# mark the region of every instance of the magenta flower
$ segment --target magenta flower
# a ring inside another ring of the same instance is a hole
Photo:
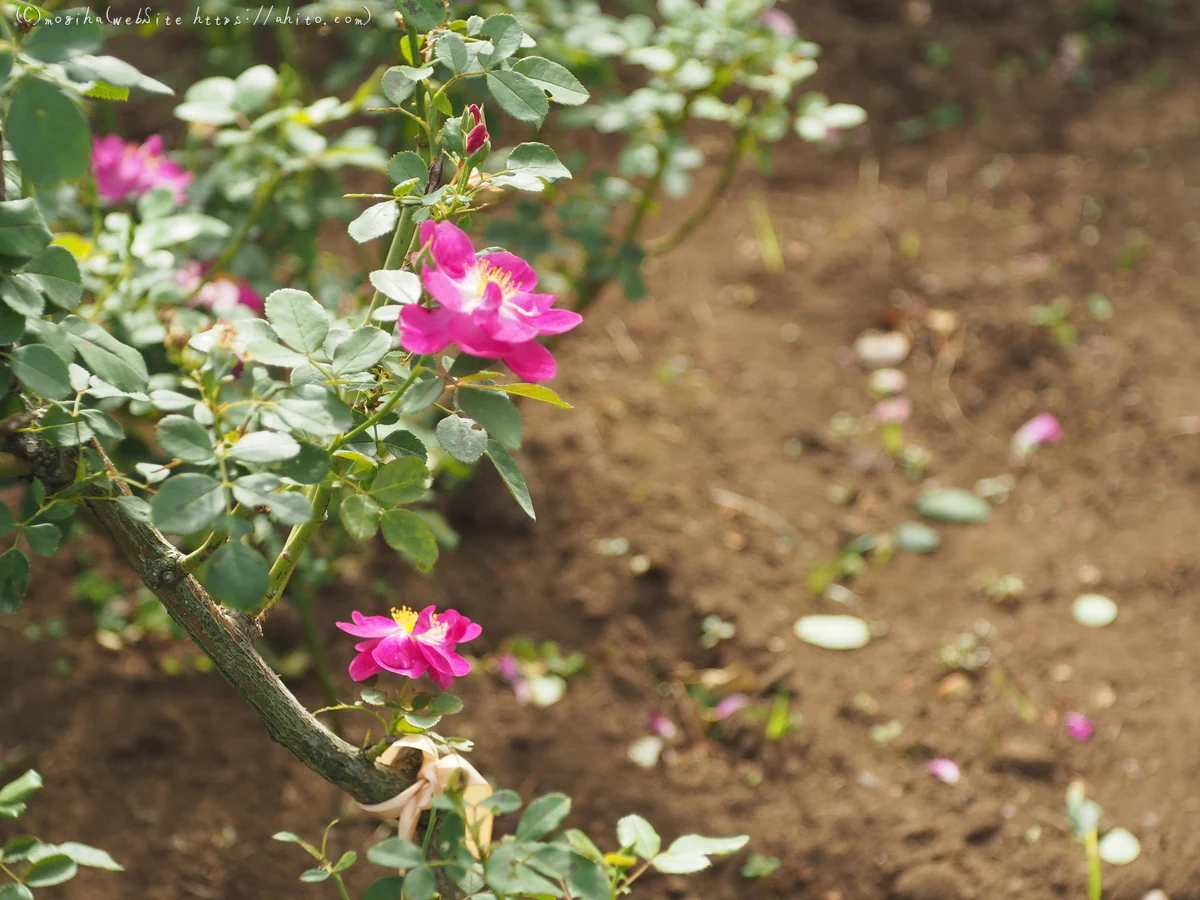
[[[1025,459],[1033,450],[1042,445],[1057,443],[1064,433],[1061,424],[1053,414],[1043,413],[1026,422],[1014,435],[1011,446],[1013,456],[1019,460]]]
[[[678,731],[677,727],[672,719],[659,711],[655,710],[650,713],[648,717],[648,726],[653,733],[664,740],[671,740],[677,735]]]
[[[961,771],[958,765],[950,759],[938,758],[930,761],[927,766],[928,772],[939,780],[947,784],[953,785],[958,783],[961,777]]]
[[[440,306],[432,309],[416,304],[403,306],[400,319],[400,342],[405,349],[418,354],[436,354],[452,344],[475,356],[501,360],[519,377],[529,381],[547,380],[556,374],[556,363],[549,350],[536,342],[537,336],[564,333],[576,327],[583,319],[577,312],[552,308],[556,295],[533,293],[538,278],[527,262],[512,253],[502,252],[489,253],[477,258],[469,237],[452,223],[427,221],[421,224],[421,242],[434,262],[421,272],[424,286]]]
[[[141,145],[125,141],[116,134],[94,140],[91,161],[99,195],[105,200],[119,202],[140,197],[157,187],[172,190],[178,205],[185,201],[185,190],[195,176],[162,155],[162,138],[158,135],[151,136]]]
[[[208,310],[218,317],[228,317],[239,306],[243,306],[260,316],[264,309],[264,300],[247,281],[225,274],[219,274],[202,286],[192,299],[193,303]],[[189,293],[196,289],[208,269],[209,264],[193,260],[175,274],[176,281]]]
[[[1092,723],[1085,715],[1075,712],[1066,713],[1064,723],[1065,729],[1071,738],[1080,742],[1087,742],[1093,734],[1094,728]]]
[[[352,612],[353,623],[337,622],[337,627],[348,634],[367,639],[355,645],[358,654],[349,666],[349,674],[355,681],[363,681],[385,670],[414,679],[427,675],[443,689],[449,688],[456,677],[465,676],[470,670],[470,663],[456,652],[456,644],[478,638],[482,628],[452,609],[435,615],[435,606],[430,606],[417,613],[406,607],[392,610],[392,616],[365,616],[357,611]]]
[[[485,123],[479,106],[475,104],[470,104],[468,111],[474,123],[465,140],[465,150],[468,155],[472,155],[482,148],[489,138],[489,133]]]
[[[761,12],[758,18],[759,23],[775,33],[780,37],[787,39],[793,39],[797,37],[798,31],[795,21],[786,13],[776,8],[771,8]]]

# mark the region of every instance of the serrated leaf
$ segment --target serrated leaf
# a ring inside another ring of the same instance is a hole
[[[357,541],[368,541],[377,533],[382,509],[376,502],[366,495],[356,494],[348,497],[342,502],[339,511],[339,517],[348,534]]]
[[[381,516],[381,528],[385,541],[407,561],[420,571],[425,572],[432,568],[438,558],[438,547],[436,538],[426,523],[417,515],[408,509],[389,509]]]
[[[6,267],[14,268],[37,256],[50,244],[51,234],[38,206],[32,198],[0,202],[0,262]]]
[[[75,861],[65,854],[60,853],[43,858],[30,867],[24,876],[24,884],[29,887],[38,888],[58,885],[70,880],[77,874],[78,867]]]
[[[66,66],[69,76],[76,81],[100,81],[118,88],[137,89],[153,94],[173,96],[175,92],[166,85],[141,72],[137,68],[121,59],[109,56],[82,55],[71,58]]]
[[[86,90],[85,95],[89,98],[121,102],[127,101],[130,94],[129,88],[115,86],[103,81],[96,81],[91,87]]]
[[[192,418],[180,415],[167,415],[155,426],[156,437],[161,448],[172,457],[186,462],[201,465],[216,461],[213,449],[213,439],[205,428]]]
[[[407,23],[411,24],[419,32],[430,32],[437,28],[445,22],[448,11],[446,5],[436,0],[396,0],[396,8],[402,15]]]
[[[445,32],[435,45],[435,57],[455,74],[461,74],[466,71],[470,63],[470,59],[463,39],[453,32]]]
[[[76,180],[87,171],[90,158],[91,140],[87,122],[78,106],[54,85],[37,77],[26,77],[19,80],[13,92],[4,124],[5,134],[24,176],[37,184],[47,185]]]
[[[540,88],[522,74],[511,71],[503,71],[489,72],[486,77],[487,87],[499,106],[508,114],[519,121],[539,126],[547,114],[549,109],[547,98]]]
[[[565,402],[556,392],[549,388],[538,384],[517,383],[504,385],[499,388],[506,393],[544,402],[565,409],[572,409],[572,405]]]
[[[386,69],[381,80],[381,87],[386,97],[396,106],[400,106],[411,97],[420,81],[432,74],[433,70],[430,66],[419,69],[407,66],[397,66]]]
[[[280,289],[267,296],[265,303],[267,320],[283,342],[293,349],[304,354],[310,354],[320,349],[325,341],[329,326],[327,317],[321,305],[307,292],[293,289]]]
[[[487,18],[483,23],[482,35],[490,40],[494,48],[487,58],[487,66],[493,66],[513,55],[520,48],[524,35],[520,23],[513,15],[502,13]]]
[[[424,460],[413,456],[406,456],[389,462],[382,466],[376,474],[371,486],[370,494],[385,510],[390,508],[415,501],[423,495],[429,483],[430,474]]]
[[[338,345],[333,354],[332,368],[335,375],[343,376],[367,371],[377,364],[391,349],[392,336],[378,328],[373,326],[363,326],[354,331]]]
[[[268,65],[260,64],[248,68],[234,79],[233,106],[244,113],[252,114],[257,112],[267,104],[276,88],[279,78],[275,70]]]
[[[36,770],[30,769],[17,778],[0,787],[0,804],[22,803],[43,787],[44,783],[42,778]]]
[[[77,316],[69,315],[60,324],[72,347],[79,353],[87,367],[96,375],[122,391],[141,392],[147,387],[149,378],[144,357],[137,350],[122,343],[99,326]]]
[[[64,247],[53,245],[48,247],[25,265],[17,278],[27,281],[49,301],[62,309],[71,309],[78,305],[83,291],[79,268],[72,254]]]
[[[369,277],[372,285],[391,301],[402,304],[411,304],[419,301],[422,293],[421,279],[414,272],[397,270],[377,270],[370,273]]]
[[[300,881],[306,883],[322,883],[330,877],[330,872],[324,869],[316,868],[304,871],[299,877]]]
[[[488,436],[486,431],[475,427],[475,422],[463,416],[452,415],[441,419],[436,427],[436,433],[439,441],[451,456],[460,461],[468,464],[476,462],[488,447]]]
[[[12,275],[5,275],[0,281],[0,299],[7,307],[25,317],[37,317],[42,315],[45,307],[45,298],[36,288],[24,281]]]
[[[59,852],[68,856],[80,865],[112,871],[124,871],[123,867],[116,862],[108,852],[82,843],[74,842],[67,842],[56,846]]]
[[[137,522],[146,523],[151,522],[151,509],[149,503],[140,497],[128,496],[118,496],[115,502],[129,518]]]
[[[517,840],[537,840],[557,828],[567,816],[571,807],[571,799],[562,793],[553,793],[538,798],[530,803],[521,817],[516,830]]]
[[[50,523],[42,523],[30,526],[25,529],[25,537],[31,549],[40,556],[53,556],[58,550],[62,535],[58,527]]]
[[[269,567],[261,555],[255,550],[236,539],[223,545],[213,556],[206,567],[204,586],[213,597],[223,603],[236,609],[247,611],[252,609],[263,599],[269,585]]]
[[[234,459],[243,463],[266,465],[282,462],[292,458],[300,453],[300,445],[290,435],[267,431],[261,431],[243,435],[228,453]]]
[[[532,519],[537,519],[525,479],[515,461],[505,448],[495,440],[489,440],[486,453],[520,507]]]
[[[416,435],[409,431],[401,429],[397,429],[384,436],[381,441],[386,449],[394,456],[398,458],[409,456],[420,459],[422,463],[426,462],[428,454],[425,444]]]
[[[513,66],[513,70],[525,76],[539,88],[548,93],[553,100],[561,104],[573,106],[585,103],[591,97],[587,90],[569,70],[557,63],[541,57],[534,56],[521,59]]]
[[[641,816],[631,814],[624,817],[618,821],[617,828],[618,840],[623,848],[630,848],[636,855],[645,860],[651,859],[657,855],[661,848],[661,838],[651,824]]]
[[[13,351],[11,359],[12,371],[16,378],[37,395],[50,399],[60,399],[74,393],[67,366],[57,354],[47,346],[42,344],[34,344],[20,347]]]
[[[667,853],[678,854],[726,855],[739,851],[750,841],[748,835],[743,835],[726,838],[715,838],[689,834],[676,839],[668,848]]]
[[[357,243],[363,243],[391,233],[395,228],[399,218],[399,208],[396,203],[391,200],[387,200],[369,207],[350,223],[348,227],[348,233]]]
[[[60,63],[70,58],[98,48],[103,40],[102,28],[95,15],[84,15],[91,12],[87,9],[72,8],[55,12],[58,16],[71,17],[71,25],[59,25],[48,23],[44,26],[35,28],[21,44],[21,52],[44,63]]]
[[[271,341],[262,340],[251,342],[246,349],[253,359],[266,365],[290,368],[305,364],[309,359],[305,356]]]
[[[520,449],[523,435],[523,424],[519,409],[501,393],[491,391],[468,388],[459,388],[455,394],[455,401],[458,408],[470,418],[485,428],[488,435],[508,448]]]
[[[415,178],[419,180],[419,184],[423,187],[428,177],[428,167],[420,155],[412,151],[402,151],[392,156],[388,163],[387,172],[393,183],[400,184]]]
[[[421,864],[424,858],[421,848],[401,837],[391,837],[370,848],[367,852],[367,858],[369,862],[385,868],[399,870],[412,868]]]
[[[221,483],[206,475],[194,473],[183,473],[170,478],[162,484],[150,503],[153,523],[162,531],[182,535],[197,532],[209,525],[225,512],[225,494]]]

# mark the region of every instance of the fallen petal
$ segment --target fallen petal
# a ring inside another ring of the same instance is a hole
[[[928,762],[927,769],[929,773],[942,782],[952,785],[957,784],[961,778],[961,771],[958,765],[950,759],[938,758]]]

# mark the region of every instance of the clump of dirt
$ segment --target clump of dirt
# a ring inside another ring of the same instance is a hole
[[[643,813],[664,832],[748,833],[753,851],[782,860],[764,880],[746,880],[730,859],[702,878],[648,877],[644,898],[806,897],[851,900],[1082,896],[1086,866],[1062,813],[1067,783],[1081,777],[1107,817],[1140,837],[1145,852],[1132,866],[1104,868],[1106,897],[1136,900],[1155,887],[1175,898],[1197,896],[1192,861],[1200,850],[1194,747],[1200,738],[1194,536],[1200,528],[1196,455],[1200,260],[1196,249],[1200,70],[1166,44],[1155,46],[1171,80],[1148,82],[1136,51],[1095,93],[1067,85],[1051,70],[1000,77],[997,68],[1015,48],[1054,45],[1032,20],[967,15],[910,26],[898,4],[871,16],[818,3],[795,11],[807,34],[829,47],[828,92],[869,107],[879,167],[788,145],[769,180],[745,173],[712,222],[649,272],[650,299],[634,308],[611,296],[563,346],[559,389],[575,410],[528,406],[530,441],[521,454],[540,517],[530,524],[487,471],[447,505],[464,546],[421,579],[386,556],[341,564],[338,587],[320,602],[323,621],[393,602],[449,604],[483,624],[480,654],[523,634],[586,652],[592,671],[550,709],[525,707],[488,675],[464,680],[460,732],[476,741],[479,767],[526,797],[557,789],[574,796],[573,824],[605,835],[627,811]],[[379,829],[278,747],[215,674],[164,675],[161,643],[110,653],[92,643],[90,617],[67,602],[69,571],[44,566],[24,616],[65,615],[69,638],[52,644],[0,630],[0,753],[16,768],[33,763],[48,779],[22,826],[49,839],[95,842],[127,865],[126,874],[89,873],[59,892],[64,898],[296,897],[304,856],[268,838],[281,828],[313,835],[338,816],[337,846],[361,849]],[[903,435],[930,453],[927,475],[950,487],[1011,475],[1007,498],[985,524],[940,526],[941,548],[867,566],[837,603],[813,594],[808,576],[856,537],[907,521],[920,490],[865,424],[873,402],[847,352],[855,336],[884,322],[912,333],[914,350],[904,364],[914,411]],[[760,710],[784,690],[803,723],[776,740],[745,710],[706,734],[680,685],[705,668],[736,672]],[[888,126],[927,107],[907,84],[962,86],[988,116],[919,144],[893,140]],[[877,626],[867,648],[838,653],[799,643],[791,627],[802,614],[854,612]],[[1007,445],[1016,427],[1042,411],[1061,419],[1066,437],[1015,469]],[[655,769],[640,769],[627,755],[657,709],[681,726]],[[788,261],[784,273],[765,273],[746,205],[762,196]],[[1090,631],[1072,620],[1070,602],[1082,591],[1103,591],[1120,604],[1115,624]],[[1071,298],[1072,347],[1030,322],[1030,307]],[[938,651],[967,636],[986,651],[979,669],[949,681]],[[934,38],[951,44],[957,62],[937,80],[920,69],[920,48]],[[1085,712],[1097,726],[1090,742],[1073,742],[1061,724],[1067,711]],[[702,621],[712,614],[737,626],[734,638],[701,647]],[[714,501],[714,489],[733,493],[775,513],[756,517]],[[963,778],[948,786],[925,771],[934,756],[957,761]],[[947,337],[925,326],[925,308],[953,311],[959,326]],[[989,600],[984,586],[1015,574],[1025,590]],[[329,649],[339,665],[349,660],[350,644],[330,626]],[[1093,293],[1111,302],[1112,318],[1087,312]],[[395,585],[386,602],[370,591],[377,578]],[[615,537],[628,541],[628,553],[597,552]],[[315,684],[297,687],[316,706]]]

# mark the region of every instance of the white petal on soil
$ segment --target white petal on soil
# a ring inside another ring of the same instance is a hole
[[[1101,860],[1112,865],[1128,865],[1138,858],[1141,852],[1141,845],[1137,838],[1124,828],[1116,828],[1103,835],[1098,844],[1098,854]]]
[[[1116,603],[1109,598],[1099,594],[1082,594],[1073,602],[1072,613],[1075,619],[1079,624],[1089,627],[1103,627],[1112,623],[1117,618],[1118,610]]]
[[[629,759],[640,767],[648,769],[655,767],[665,746],[663,739],[654,735],[648,735],[637,739],[630,743],[627,752]]]
[[[797,637],[806,642],[825,649],[840,650],[860,649],[870,641],[870,630],[866,622],[854,616],[838,615],[814,615],[800,618],[794,625],[794,630]]]

